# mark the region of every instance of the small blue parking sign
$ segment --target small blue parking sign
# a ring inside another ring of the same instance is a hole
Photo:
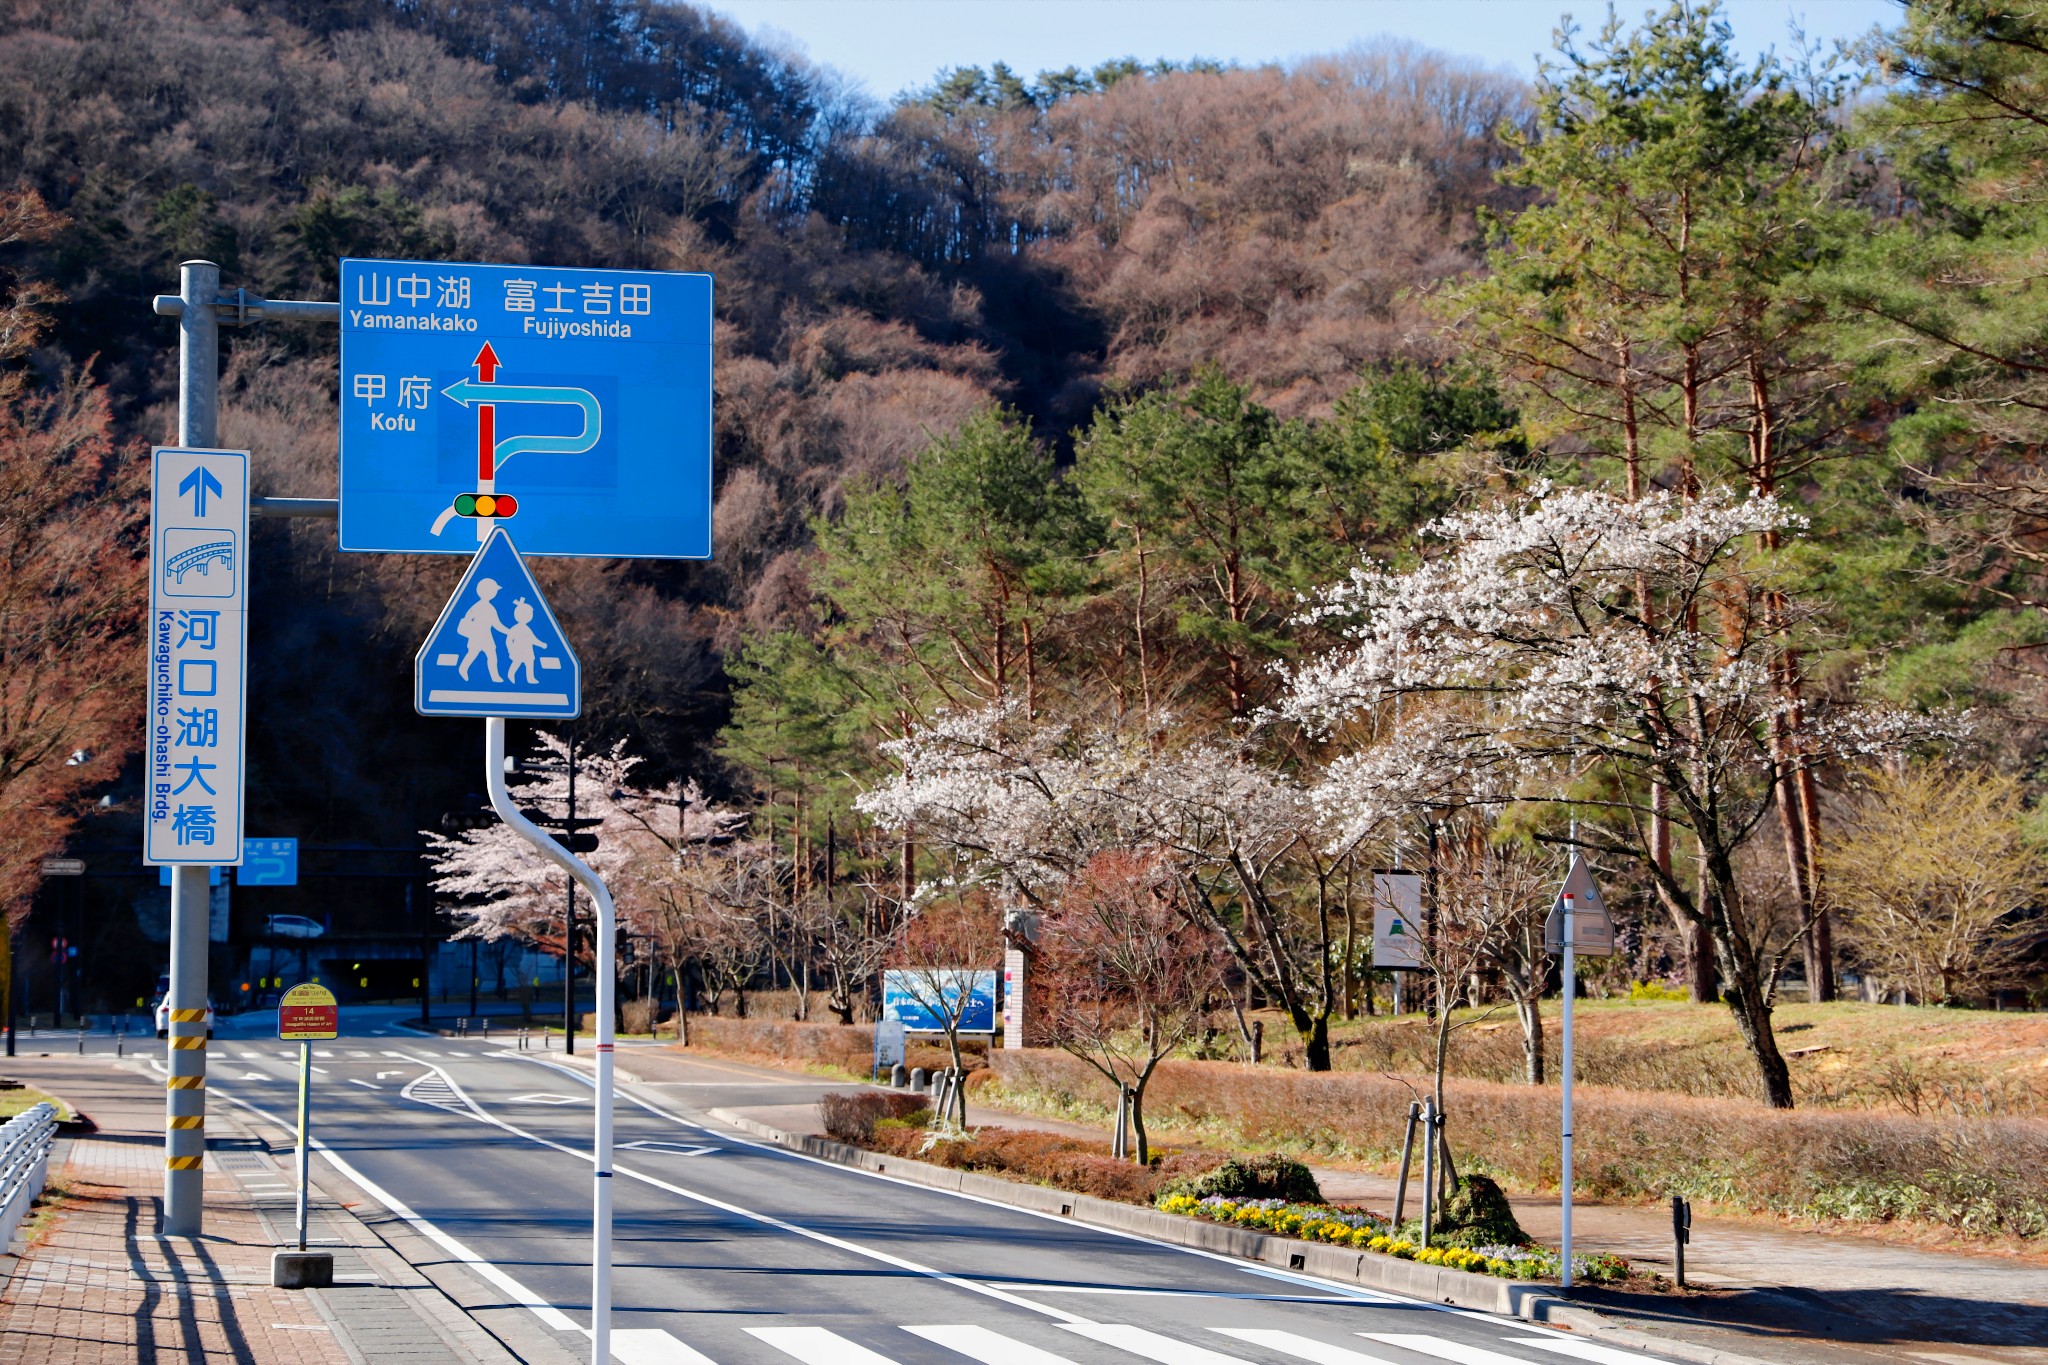
[[[712,281],[704,274],[346,259],[341,264],[340,549],[351,551],[473,554],[497,527],[512,531],[527,555],[708,559],[711,552]]]
[[[580,665],[529,571],[504,528],[493,528],[416,657],[416,708],[421,715],[569,720],[580,713]]]

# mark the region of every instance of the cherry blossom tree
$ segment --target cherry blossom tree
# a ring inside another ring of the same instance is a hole
[[[711,902],[690,899],[688,854],[734,844],[745,814],[709,804],[694,783],[651,789],[634,786],[630,776],[638,763],[622,741],[608,751],[577,756],[577,815],[596,819],[597,850],[581,855],[612,891],[621,932],[646,937],[664,946],[672,968],[681,971],[680,945],[696,941],[679,933],[678,898],[696,914]],[[457,927],[454,937],[497,941],[510,938],[568,958],[579,950],[566,933],[569,881],[564,873],[538,855],[523,837],[492,815],[477,827],[451,835],[423,831],[434,857],[435,887]],[[516,805],[564,806],[568,793],[568,745],[545,732],[538,737],[536,759],[510,789]]]
[[[858,799],[857,808],[884,827],[916,827],[930,846],[947,848],[963,861],[967,880],[986,883],[1046,911],[1092,858],[1111,848],[1160,852],[1184,886],[1184,910],[1218,935],[1256,990],[1285,1011],[1302,1039],[1310,1069],[1329,1069],[1329,1020],[1342,999],[1341,962],[1350,912],[1343,899],[1356,880],[1339,875],[1364,841],[1412,804],[1387,791],[1352,809],[1349,828],[1327,828],[1309,789],[1245,742],[1154,743],[1156,731],[1110,721],[1093,725],[1026,719],[1015,707],[995,706],[943,714],[885,747],[899,767],[894,776]],[[1360,773],[1350,789],[1362,801],[1369,784]],[[1391,784],[1406,770],[1395,764],[1384,775]]]
[[[1611,493],[1537,486],[1525,498],[1446,517],[1425,530],[1445,550],[1406,573],[1364,565],[1319,596],[1308,615],[1340,637],[1336,646],[1291,668],[1283,714],[1333,740],[1380,724],[1395,697],[1425,701],[1427,770],[1524,800],[1559,801],[1570,773],[1585,773],[1570,795],[1582,818],[1577,843],[1593,855],[1641,866],[1669,905],[1709,935],[1729,1003],[1771,1105],[1792,1106],[1790,1076],[1770,1026],[1776,979],[1801,940],[1746,908],[1735,856],[1771,811],[1788,762],[1820,764],[1883,751],[1944,732],[1944,722],[1897,713],[1819,707],[1803,750],[1788,756],[1772,739],[1784,700],[1771,667],[1811,620],[1790,596],[1772,557],[1751,548],[1766,538],[1797,534],[1804,520],[1773,498],[1706,490],[1692,500],[1659,492],[1632,502]],[[1371,812],[1384,793],[1369,743],[1355,762],[1331,764],[1318,797],[1325,805]],[[1697,853],[1691,877],[1652,856],[1650,791],[1661,788]]]

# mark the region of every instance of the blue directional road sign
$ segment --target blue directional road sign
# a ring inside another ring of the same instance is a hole
[[[708,275],[372,260],[342,261],[340,548],[345,550],[473,554],[496,526],[515,531],[526,555],[708,559],[711,552],[712,281]]]
[[[236,881],[244,887],[259,886],[297,886],[298,842],[297,838],[247,838],[244,842],[244,860]]]
[[[569,719],[580,713],[580,665],[506,530],[497,526],[491,532],[416,657],[416,708],[421,715],[441,716]]]

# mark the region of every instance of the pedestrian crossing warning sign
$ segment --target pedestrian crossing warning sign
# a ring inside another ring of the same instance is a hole
[[[491,531],[416,657],[416,708],[421,715],[569,720],[580,713],[580,665],[525,564],[505,530],[500,526]]]

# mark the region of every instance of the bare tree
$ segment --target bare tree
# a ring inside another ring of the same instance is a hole
[[[1137,1162],[1149,1163],[1150,1151],[1144,1120],[1144,1095],[1159,1063],[1200,1034],[1212,1016],[1215,999],[1226,992],[1225,972],[1228,956],[1220,939],[1187,905],[1183,885],[1164,858],[1155,852],[1117,850],[1098,854],[1057,903],[1042,932],[1048,1031],[1056,1043],[1100,1072],[1121,1093],[1128,1091]]]
[[[2028,914],[2048,887],[2048,855],[2027,837],[2020,822],[2025,811],[2021,786],[2011,776],[1937,763],[1867,774],[1862,791],[1849,800],[1846,837],[1828,849],[1825,867],[1857,961],[1873,976],[1927,1003],[1951,1004],[2006,984],[2022,969],[2029,951],[2048,934],[2038,914]]]

